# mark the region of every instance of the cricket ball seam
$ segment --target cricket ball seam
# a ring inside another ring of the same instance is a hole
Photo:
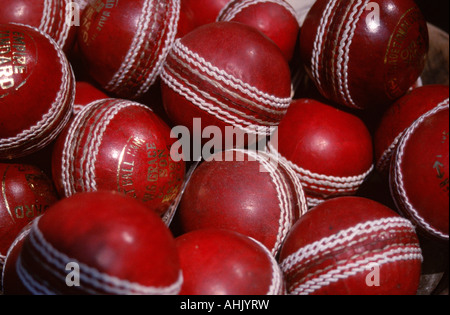
[[[332,64],[331,75],[327,79],[331,81],[335,96],[349,106],[355,108],[362,109],[354,101],[349,86],[349,73],[348,68],[350,49],[354,38],[357,25],[361,18],[370,0],[359,0],[355,3],[356,0],[346,6],[346,12],[343,16],[339,18],[340,23],[334,20],[336,15],[336,6],[339,0],[329,1],[320,21],[313,48],[311,64],[312,68],[312,75],[322,93],[325,91],[321,77],[321,69],[324,68],[320,58],[323,57],[322,50],[325,43],[332,40],[335,44],[334,49],[337,49],[337,60]],[[335,32],[330,32],[329,27],[330,23],[339,25],[339,29]],[[333,34],[333,38],[328,38]]]
[[[432,226],[419,214],[411,203],[405,188],[402,171],[403,169],[403,158],[406,146],[412,135],[419,126],[429,117],[443,110],[449,109],[449,104],[447,103],[436,107],[423,115],[418,119],[405,131],[401,140],[397,148],[396,154],[397,154],[396,158],[393,162],[393,178],[401,205],[399,210],[404,211],[401,207],[405,207],[408,213],[421,227],[431,234],[445,240],[449,240],[449,235],[441,232]]]
[[[348,69],[350,49],[353,39],[355,35],[356,27],[370,0],[364,0],[366,1],[359,0],[357,4],[353,6],[353,10],[347,22],[339,49],[339,54],[337,62],[338,77],[339,87],[339,92],[341,96],[343,101],[347,104],[352,106],[358,108],[353,99],[350,91],[348,81],[349,73]]]
[[[211,102],[211,104],[216,104],[221,109],[231,114],[235,114],[239,117],[252,121],[260,125],[269,125],[275,126],[276,124],[272,122],[262,120],[250,115],[246,114],[237,108],[231,107],[224,103],[220,101],[204,90],[200,89],[194,84],[190,82],[185,78],[184,78],[178,73],[169,65],[166,65],[166,70],[172,74],[172,78],[177,81],[187,89],[185,90],[190,89],[191,93],[195,93],[206,102]],[[203,79],[207,82],[211,84],[215,85],[215,83],[210,81],[205,77],[199,73],[195,69],[191,69],[187,64],[185,69],[191,70],[194,74]],[[227,90],[223,87],[217,88],[226,95],[229,95],[238,96],[233,93]],[[256,107],[257,104],[253,102],[252,106]],[[245,102],[249,102],[248,100],[244,100]],[[198,105],[195,102],[194,105]],[[265,109],[261,107],[260,109]],[[268,112],[269,110],[265,111]],[[213,105],[210,106],[213,107]]]
[[[377,220],[360,223],[347,229],[342,230],[337,233],[305,246],[299,249],[284,259],[281,264],[283,270],[289,270],[296,265],[300,263],[304,264],[309,262],[319,256],[324,256],[329,254],[333,251],[337,251],[350,245],[361,243],[371,238],[377,237],[377,233],[381,233],[384,231],[389,233],[393,232],[398,233],[414,231],[414,227],[410,221],[404,218],[398,217],[390,217]]]
[[[137,70],[134,66],[135,62],[140,62],[138,56],[142,54],[146,47],[145,42],[153,37],[159,20],[154,16],[158,13],[157,7],[164,4],[157,1],[156,5],[154,0],[146,0],[143,5],[141,14],[139,18],[137,30],[127,54],[124,59],[119,68],[110,81],[104,88],[113,93],[125,85],[124,80],[129,80],[135,75]],[[166,58],[170,51],[175,40],[178,22],[179,18],[180,4],[179,0],[173,0],[169,2],[170,18],[168,28],[168,33],[164,32],[163,34],[166,38],[163,47],[158,46],[157,53],[149,58],[152,63],[152,67],[148,67],[145,72],[145,80],[134,95],[134,99],[148,91],[149,87],[153,84],[160,73]],[[147,34],[149,27],[151,32]],[[150,26],[150,24],[153,17],[153,22]]]
[[[24,228],[14,240],[12,244],[10,246],[6,254],[4,257],[3,266],[0,262],[0,271],[1,275],[0,280],[0,286],[4,284],[5,274],[5,270],[3,267],[7,265],[10,255],[13,250],[17,245],[20,242],[28,235],[30,230],[31,224],[29,224]]]
[[[347,279],[363,272],[367,272],[370,265],[375,264],[379,266],[400,261],[417,260],[422,261],[423,257],[420,247],[402,247],[390,249],[401,244],[387,245],[384,249],[379,251],[375,250],[365,252],[354,256],[347,260],[344,260],[330,267],[335,267],[334,269],[326,270],[325,274],[321,274],[317,277],[300,284],[303,279],[291,287],[295,288],[289,291],[292,294],[306,295],[311,294],[320,289],[333,283]],[[339,263],[345,263],[349,260],[357,259],[355,262],[339,265]],[[371,254],[371,256],[367,257],[364,256]],[[310,274],[305,277],[311,276]]]
[[[271,284],[266,295],[281,295],[285,293],[285,291],[284,280],[282,271],[279,266],[278,263],[271,252],[270,252],[266,246],[259,241],[251,237],[249,237],[250,239],[260,246],[262,250],[266,253],[267,256],[270,261],[272,270]]]
[[[294,205],[291,201],[287,193],[289,190],[288,184],[279,168],[276,168],[270,161],[270,157],[260,152],[259,154],[247,150],[235,149],[233,151],[245,154],[254,159],[268,171],[277,193],[277,197],[279,202],[280,216],[278,224],[278,231],[275,244],[271,250],[272,255],[276,256],[279,251],[284,240],[293,224],[294,219],[293,215]]]
[[[299,18],[297,13],[290,4],[283,0],[244,0],[236,4],[230,1],[229,4],[224,6],[221,10],[216,20],[217,21],[230,21],[243,10],[251,6],[262,3],[271,3],[279,5],[283,7],[293,15],[296,19],[300,26]]]
[[[80,139],[81,127],[85,124],[90,117],[93,108],[98,106],[98,104],[103,102],[103,100],[98,100],[91,103],[87,106],[83,108],[81,112],[77,115],[68,128],[68,131],[64,143],[62,152],[61,165],[61,180],[64,190],[64,194],[67,198],[72,195],[77,191],[74,185],[75,181],[73,175],[75,172],[73,160],[74,155],[77,148],[77,143]]]
[[[83,288],[88,291],[92,290],[94,294],[97,290],[101,290],[97,292],[103,292],[115,294],[139,294],[162,295],[179,294],[183,280],[183,276],[180,270],[177,280],[171,285],[164,287],[156,287],[146,286],[115,277],[107,274],[67,256],[56,249],[46,240],[39,228],[40,217],[34,221],[29,234],[30,247],[38,254],[32,257],[39,262],[41,267],[45,268],[49,272],[64,282],[66,277],[65,265],[69,262],[76,262],[81,268],[80,279],[83,283],[92,286],[92,288]],[[23,275],[29,275],[29,279],[22,278],[22,280],[29,280],[23,283],[27,286],[34,285],[43,285],[35,280],[32,274],[30,274],[18,260],[18,272]],[[40,255],[46,259],[41,261]]]
[[[399,133],[388,148],[384,151],[379,160],[376,167],[379,172],[383,172],[384,171],[389,167],[392,156],[396,149],[398,144],[403,136],[405,131],[408,129],[406,128],[401,132]],[[449,98],[448,98],[437,105],[436,106],[436,107],[447,106],[449,106]]]
[[[356,191],[359,187],[373,170],[374,166],[373,165],[364,173],[360,175],[355,176],[343,177],[339,177],[320,174],[314,173],[308,170],[302,168],[289,160],[279,153],[270,142],[268,145],[270,152],[276,152],[280,159],[287,164],[296,171],[297,175],[306,186],[313,189],[321,190],[333,193],[350,193]],[[322,185],[324,186],[317,186]]]
[[[197,53],[194,52],[181,43],[181,39],[178,39],[175,43],[172,51],[177,54],[203,71],[216,79],[216,82],[221,82],[243,93],[249,97],[249,99],[254,99],[259,102],[277,109],[287,109],[292,101],[291,97],[283,98],[268,94],[230,74],[225,71],[218,68],[206,60]]]
[[[114,118],[122,109],[133,106],[135,107],[139,107],[147,111],[152,112],[150,108],[144,105],[130,101],[122,101],[124,102],[117,103],[110,107],[104,114],[100,121],[96,122],[95,128],[91,134],[91,139],[90,143],[85,145],[85,147],[87,150],[88,154],[85,160],[86,162],[86,172],[84,176],[85,180],[85,184],[88,190],[95,191],[97,190],[97,183],[95,178],[96,164],[99,148],[102,143],[103,136],[107,128],[110,123]]]
[[[216,88],[218,88],[225,95],[229,95],[238,99],[247,105],[271,114],[278,115],[283,115],[287,112],[287,107],[276,107],[268,101],[261,99],[256,101],[253,99],[239,95],[236,91],[239,87],[235,85],[226,84]],[[194,60],[185,55],[172,53],[170,57],[174,60],[186,70],[189,70],[190,73],[213,86],[217,86],[218,78],[215,74],[204,68]],[[189,83],[187,79],[183,79],[181,75],[176,72],[171,65],[166,65],[166,68],[170,70],[170,73],[186,84],[190,86],[198,92],[202,94],[208,94],[203,92],[193,84]],[[236,112],[241,115],[245,115],[243,113],[234,108],[231,108],[222,103],[221,106],[228,110]],[[219,102],[214,98],[209,98],[217,103]],[[263,104],[271,106],[269,108],[263,105]],[[256,119],[254,118],[249,116],[249,119]],[[244,96],[249,96],[246,92]],[[175,53],[176,48],[172,49]],[[258,96],[253,95],[255,99]],[[211,79],[211,75],[215,80]],[[191,67],[192,64],[196,67]],[[201,73],[202,70],[204,74]]]
[[[261,134],[265,135],[269,135],[276,130],[275,126],[268,127],[264,126],[255,125],[232,115],[228,112],[212,104],[207,102],[199,96],[179,82],[167,73],[166,69],[164,68],[161,74],[161,77],[166,85],[171,89],[189,101],[194,105],[205,111],[209,114],[228,124],[246,132],[253,134],[259,135]]]
[[[270,154],[274,156],[276,160],[276,163],[279,163],[287,173],[292,181],[294,185],[296,198],[298,206],[299,211],[298,215],[300,217],[305,214],[308,210],[308,203],[303,189],[303,185],[301,181],[294,170],[293,169],[287,162],[286,164],[286,160],[280,159],[279,156],[268,151],[268,154]]]
[[[48,137],[42,139],[37,143],[27,147],[27,151],[33,150],[36,148],[41,148],[50,143],[63,128],[70,118],[73,108],[74,97],[75,89],[74,84],[75,80],[73,72],[70,65],[62,52],[59,48],[54,40],[47,34],[34,27],[21,24],[12,23],[12,25],[16,25],[29,28],[43,35],[52,45],[57,53],[62,73],[61,83],[58,91],[49,111],[42,116],[41,120],[27,130],[25,130],[16,136],[4,139],[0,139],[0,149],[11,149],[25,144],[32,138],[38,137],[44,133],[48,127],[56,124],[55,128]],[[60,119],[62,114],[63,116],[60,122],[58,123],[59,117]],[[66,106],[70,107],[67,110]],[[72,82],[72,87],[70,86]]]
[[[321,77],[319,72],[320,56],[322,55],[322,51],[324,44],[324,40],[326,29],[331,17],[331,21],[334,18],[335,12],[334,8],[336,7],[338,0],[332,0],[328,2],[328,3],[321,18],[315,39],[313,46],[312,57],[311,64],[312,74],[317,83],[318,88],[319,88],[322,94],[324,91],[322,87]],[[333,15],[333,17],[330,16]]]

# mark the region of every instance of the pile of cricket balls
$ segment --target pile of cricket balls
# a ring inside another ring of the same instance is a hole
[[[2,0],[0,19],[0,291],[6,294],[284,295],[418,294],[427,257],[423,245],[448,249],[449,231],[449,87],[441,84],[420,84],[430,44],[427,22],[413,0],[316,0],[302,20],[289,0],[54,0]]]

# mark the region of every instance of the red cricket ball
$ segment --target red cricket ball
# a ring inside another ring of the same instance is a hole
[[[30,222],[43,213],[45,210],[58,201],[58,196],[55,190],[52,182],[42,170],[32,165],[0,163],[0,262],[0,272],[2,268],[2,261],[5,257],[10,246],[22,229]]]
[[[267,0],[263,1],[253,0],[232,0],[221,11],[217,21],[231,21],[243,23],[251,26],[257,29],[270,38],[282,51],[287,61],[291,61],[295,49],[300,30],[300,26],[296,13],[290,4],[283,0]]]
[[[4,295],[24,295],[28,294],[26,289],[21,282],[15,267],[26,237],[28,235],[32,225],[32,222],[31,222],[23,228],[14,240],[9,248],[4,260],[3,270],[0,270],[0,296],[3,292]]]
[[[2,8],[0,11],[0,24],[17,23],[29,25],[38,28],[43,32],[51,36],[62,49],[67,52],[71,49],[75,41],[78,27],[74,22],[75,15],[77,14],[71,5],[73,1],[67,0],[50,1],[48,0],[2,0]]]
[[[184,280],[180,295],[281,295],[285,293],[285,286],[282,273],[275,259],[262,244],[247,236],[229,230],[215,229],[205,229],[190,232],[176,238],[176,242],[183,274]]]
[[[299,177],[304,187],[309,206],[314,206],[326,199],[344,195],[354,195],[371,172],[373,168],[373,147],[371,134],[364,123],[359,117],[312,99],[298,99],[293,101],[286,115],[281,122],[269,145],[270,150],[293,168]]]
[[[81,193],[62,200],[46,211],[44,215],[35,220],[25,240],[16,264],[16,272],[24,287],[32,294],[156,294],[160,295],[179,294],[183,279],[174,237],[159,216],[134,199],[115,192],[95,192],[93,193]]]
[[[340,104],[354,108],[383,110],[407,92],[421,74],[424,68],[429,45],[429,40],[426,20],[418,7],[413,0],[350,1],[330,0],[318,0],[311,8],[303,24],[300,37],[301,57],[310,75],[323,95],[327,98]]]
[[[215,22],[221,11],[230,0],[180,0],[181,6],[177,37],[182,37],[197,28],[201,26]]]
[[[231,150],[212,156],[210,161],[205,161],[197,167],[188,182],[174,219],[174,225],[183,233],[206,228],[219,228],[232,230],[251,237],[261,242],[276,256],[287,233],[298,218],[308,210],[301,184],[292,169],[264,152],[258,152],[238,150]]]
[[[442,239],[448,241],[449,237],[449,103],[444,106],[439,106],[428,112],[415,121],[405,132],[392,158],[390,178],[390,184],[392,196],[399,211],[413,222],[421,233],[433,239]]]
[[[0,111],[0,159],[11,159],[29,155],[45,147],[54,140],[67,123],[72,112],[75,85],[73,72],[63,52],[49,36],[34,28],[22,25],[10,24],[0,24],[0,98],[1,102]]]
[[[236,22],[216,22],[198,28],[182,38],[176,41],[167,59],[161,75],[163,81],[162,88],[164,105],[168,116],[174,124],[188,127],[191,133],[195,133],[194,119],[199,117],[203,126],[215,126],[220,129],[222,135],[226,135],[226,127],[230,127],[243,133],[260,137],[265,137],[272,133],[285,113],[291,102],[291,87],[290,70],[287,62],[278,47],[265,36],[252,27]]]
[[[420,281],[422,258],[422,253],[418,239],[413,226],[409,220],[401,217],[392,210],[381,204],[366,198],[354,197],[340,197],[325,202],[311,210],[300,218],[287,237],[280,254],[280,265],[285,275],[289,294],[297,295],[396,295],[416,294]]]
[[[73,113],[76,115],[85,107],[89,104],[93,102],[98,100],[110,98],[109,96],[92,83],[84,81],[76,81],[76,92],[73,109]]]
[[[71,122],[56,141],[52,157],[53,178],[60,195],[67,197],[79,192],[86,192],[100,190],[114,190],[135,198],[141,201],[150,208],[163,215],[177,196],[184,179],[185,165],[184,160],[174,161],[171,155],[171,147],[175,140],[170,138],[171,130],[163,121],[146,106],[136,102],[118,99],[103,99],[89,104],[77,115],[73,118]]]
[[[374,135],[374,142],[376,166],[377,170],[382,174],[389,173],[389,169],[392,155],[396,148],[405,130],[409,127],[419,118],[427,112],[438,106],[449,104],[449,85],[427,85],[414,89],[400,99],[387,109],[378,125]]]
[[[88,4],[84,11],[78,36],[79,49],[90,75],[107,91],[119,97],[129,99],[136,99],[145,93],[156,80],[175,38],[178,23],[180,6],[179,0],[153,0],[113,1],[99,0]]]

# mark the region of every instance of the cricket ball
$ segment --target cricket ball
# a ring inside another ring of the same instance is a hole
[[[418,238],[412,223],[384,205],[369,199],[358,197],[339,197],[325,202],[312,209],[299,219],[288,235],[280,254],[280,265],[285,275],[288,293],[294,295],[415,295],[419,285],[423,257]]]
[[[230,0],[180,0],[181,6],[180,14],[177,37],[181,38],[198,27],[215,22],[221,11]]]
[[[180,295],[283,295],[285,291],[285,285],[282,272],[279,267],[277,262],[265,246],[251,238],[233,231],[221,229],[204,229],[187,233],[176,238],[176,243],[180,259],[180,263],[184,280],[181,290]]]
[[[292,59],[299,35],[300,25],[295,12],[291,5],[284,0],[233,0],[227,4],[219,14],[217,21],[231,21],[243,23],[251,26],[257,29],[270,38],[282,51],[287,61]]]
[[[429,111],[438,106],[449,105],[449,89],[448,85],[426,85],[414,89],[394,103],[384,114],[379,124],[376,129],[374,136],[374,148],[377,172],[388,175],[392,156],[405,130],[413,124],[416,120]]]
[[[173,161],[171,153],[171,146],[175,140],[170,138],[171,130],[165,123],[146,106],[136,102],[119,99],[103,99],[91,103],[75,116],[57,140],[54,148],[52,160],[52,173],[57,190],[61,196],[67,197],[80,192],[90,192],[100,190],[111,190],[119,192],[139,200],[162,216],[176,197],[184,180],[185,164],[183,160]]]
[[[284,115],[291,102],[291,87],[290,70],[287,62],[278,47],[259,31],[250,26],[235,22],[216,22],[197,28],[181,39],[177,39],[167,59],[161,74],[163,101],[168,116],[175,125],[186,126],[193,135],[195,127],[194,119],[199,118],[204,126],[214,126],[220,129],[222,136],[226,134],[227,128],[252,136],[265,137],[271,134]],[[245,144],[245,140],[242,144],[238,142],[233,143],[235,147]],[[223,149],[230,149],[233,145],[225,145]],[[223,142],[227,142],[226,136]]]
[[[75,82],[72,70],[63,52],[51,38],[37,29],[23,25],[10,24],[4,25],[0,24],[0,97],[1,101],[0,112],[0,159],[12,159],[29,155],[42,149],[54,140],[67,123],[71,115],[74,98]]]
[[[232,230],[251,237],[257,240],[266,246],[274,256],[276,256],[287,233],[299,217],[307,211],[307,205],[301,184],[292,169],[262,151],[239,150],[235,149],[214,155],[209,161],[205,161],[196,168],[185,188],[178,210],[175,214],[174,225],[178,227],[181,234],[196,230],[208,228],[219,228]]]
[[[327,199],[345,195],[355,195],[365,180],[373,170],[373,147],[371,134],[364,123],[359,117],[324,103],[311,99],[295,99],[273,136],[269,144],[270,151],[294,169],[305,190],[309,206],[313,207]]]
[[[406,93],[417,80],[425,66],[429,43],[427,24],[423,14],[413,0],[383,0],[379,1],[361,0],[346,1],[338,0],[318,0],[311,8],[301,29],[300,42],[301,57],[309,74],[324,97],[339,104],[353,108],[382,111]]]
[[[144,94],[156,80],[161,70],[162,66],[175,38],[178,23],[180,6],[179,0],[151,0],[117,1],[97,0],[90,2],[84,11],[78,35],[78,41],[81,57],[84,61],[88,73],[102,88],[118,97],[128,99],[136,99]]]
[[[419,118],[407,129],[401,139],[392,159],[390,174],[390,185],[393,198],[399,212],[410,220],[416,225],[420,233],[433,239],[440,239],[448,241],[449,237],[449,106],[448,101],[446,105],[436,107]]]
[[[30,222],[43,213],[45,210],[58,201],[58,196],[55,190],[52,182],[43,171],[36,167],[31,165],[0,163],[0,188],[1,192],[0,201],[0,273],[7,252],[14,240],[23,228]]]
[[[26,237],[31,229],[32,221],[24,227],[17,236],[12,243],[7,252],[6,257],[4,257],[4,266],[2,272],[0,269],[0,296],[3,292],[4,295],[24,295],[28,294],[26,289],[21,282],[16,270],[15,266],[19,255],[23,246]]]
[[[73,109],[73,113],[76,115],[85,107],[89,104],[95,101],[110,98],[110,97],[91,82],[83,81],[76,81],[76,91]]]
[[[60,48],[67,52],[71,49],[75,41],[78,27],[74,24],[75,11],[70,0],[2,0],[2,9],[0,12],[0,24],[16,23],[25,24],[35,27],[47,34],[54,39]]]
[[[62,200],[47,210],[45,214],[35,220],[24,242],[16,263],[16,272],[23,285],[31,294],[48,295],[52,294],[141,295],[170,295],[179,293],[183,279],[174,237],[158,215],[134,199],[115,192],[98,191],[91,193],[81,193]]]

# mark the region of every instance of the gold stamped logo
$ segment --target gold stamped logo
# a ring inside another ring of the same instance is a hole
[[[410,83],[410,79],[416,80],[417,78],[405,78],[404,73],[414,73],[413,69],[419,68],[421,62],[424,63],[426,58],[420,58],[426,55],[428,48],[428,31],[425,25],[419,22],[424,19],[418,7],[413,7],[406,12],[399,21],[394,30],[391,36],[386,53],[384,62],[387,67],[386,76],[386,83],[385,90],[390,99],[395,100],[402,96],[406,90],[411,87],[404,84]]]
[[[3,98],[21,88],[27,81],[36,62],[35,58],[30,58],[30,55],[36,56],[36,49],[32,38],[21,32],[9,30],[0,30],[0,98]]]

